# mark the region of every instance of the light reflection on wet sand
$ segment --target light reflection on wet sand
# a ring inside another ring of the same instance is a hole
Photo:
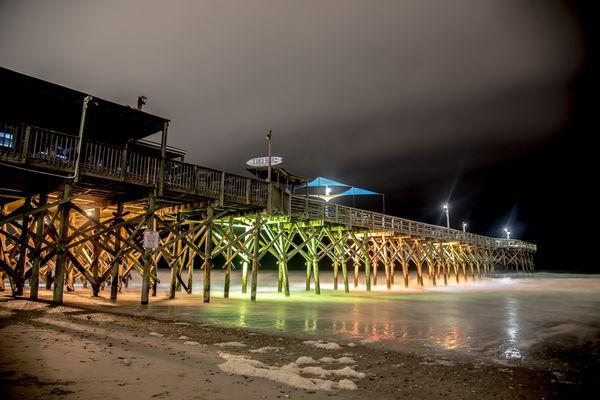
[[[123,294],[116,308],[164,317],[289,334],[323,338],[347,342],[358,342],[366,339],[392,349],[456,352],[495,359],[528,362],[533,358],[532,345],[568,336],[577,341],[597,340],[600,335],[600,277],[582,277],[575,279],[542,274],[518,279],[488,279],[455,286],[409,290],[399,288],[389,293],[380,285],[375,292],[353,291],[349,294],[329,291],[333,284],[324,277],[322,296],[304,292],[304,274],[292,273],[292,297],[286,298],[276,292],[276,274],[262,272],[258,303],[251,303],[246,296],[241,297],[239,281],[232,280],[231,299],[223,299],[220,270],[213,274],[213,298],[211,304],[204,304],[200,298],[201,282],[195,282],[193,295],[179,293],[176,300],[168,300],[165,296],[167,275],[161,276],[162,282],[158,295],[147,308],[137,305],[138,289],[135,285],[128,290],[132,293]],[[83,298],[83,291],[78,291],[78,297]]]

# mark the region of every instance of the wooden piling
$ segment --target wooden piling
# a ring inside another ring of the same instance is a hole
[[[339,264],[336,258],[333,262],[333,278],[334,284],[333,288],[335,292],[336,291],[338,290],[338,274]]]
[[[246,294],[247,293],[248,269],[248,261],[244,260],[242,266],[242,273],[241,288],[242,294]]]
[[[424,287],[423,276],[422,265],[422,261],[418,259],[417,264],[417,284],[422,287],[423,285]]]
[[[232,254],[232,247],[230,243],[226,250],[225,272],[224,281],[224,298],[229,298],[230,287],[231,277],[231,264],[233,263]],[[231,237],[233,234],[233,221],[230,216],[228,223],[228,233]]]
[[[73,187],[72,182],[68,181],[64,182],[63,195],[63,200],[69,200],[58,207],[59,221],[59,227],[57,239],[57,254],[55,264],[55,271],[53,293],[53,304],[59,305],[63,303],[63,294],[65,279],[67,257],[65,248],[68,240],[68,230],[71,206],[70,201],[72,194]]]
[[[365,252],[364,258],[365,272],[365,279],[366,291],[371,291],[371,279],[370,268],[371,270],[370,261],[370,257],[368,253],[369,252]]]
[[[114,253],[115,255],[112,261],[111,282],[111,294],[110,296],[111,300],[116,300],[119,288],[120,282],[120,262],[122,257],[120,253],[121,251],[121,242],[120,238],[123,229],[119,228],[115,231],[116,237],[115,236]],[[114,220],[115,224],[122,223],[123,205],[120,201],[117,205],[116,210],[114,214],[115,218]]]
[[[44,237],[44,227],[45,223],[44,220],[46,213],[44,212],[39,212],[34,219],[36,237],[34,241],[34,248],[31,262],[32,263],[30,281],[30,299],[38,299],[39,279],[39,275],[41,260],[41,256],[40,252]],[[47,201],[47,193],[41,193],[38,200],[38,207],[42,207],[46,205]]]
[[[207,217],[206,217],[205,240],[205,254],[203,267],[204,271],[203,288],[203,301],[206,303],[210,302],[211,273],[213,265],[212,252],[212,230],[213,208],[209,205],[206,212]]]
[[[153,264],[153,259],[151,253],[153,249],[144,249],[143,260],[143,273],[142,277],[141,300],[141,304],[146,305],[149,301],[150,279],[150,275],[152,270]],[[147,210],[150,214],[146,218],[146,230],[152,230],[154,225],[154,220],[153,215],[155,207],[155,199],[152,194],[148,199],[147,206]]]
[[[99,262],[100,254],[102,250],[100,246],[96,243],[95,239],[92,243],[92,249],[93,247],[92,255],[91,268],[92,276],[95,280],[91,283],[92,291],[92,295],[97,298],[99,294],[99,287],[100,285],[98,281],[99,279]],[[100,208],[95,207],[92,211],[91,217],[95,222],[100,223]],[[94,233],[98,232],[98,228],[92,231]]]
[[[254,234],[252,266],[251,287],[251,301],[256,301],[257,290],[258,274],[260,263],[259,265],[260,247],[261,219],[260,214],[257,213],[255,223],[255,230]]]
[[[178,281],[177,276],[180,270],[183,263],[182,256],[182,239],[180,238],[175,241],[173,246],[174,250],[174,256],[177,257],[177,260],[171,264],[170,276],[169,287],[169,299],[175,298],[177,289],[177,285]],[[177,234],[181,234],[181,225],[183,218],[182,212],[177,212],[176,219],[175,231]]]

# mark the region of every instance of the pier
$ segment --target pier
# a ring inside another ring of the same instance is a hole
[[[299,256],[306,266],[306,289],[320,294],[320,265],[332,263],[335,290],[349,292],[358,285],[361,271],[367,291],[383,279],[387,288],[409,285],[409,272],[416,272],[418,286],[432,286],[467,281],[498,271],[533,271],[536,245],[522,241],[494,238],[327,202],[304,195],[295,195],[291,182],[254,179],[185,162],[185,152],[168,146],[169,120],[131,107],[119,105],[75,90],[0,68],[1,97],[0,104],[0,203],[3,211],[0,220],[0,290],[6,276],[14,296],[22,296],[27,285],[31,299],[37,299],[40,281],[53,291],[53,303],[62,305],[64,291],[73,291],[78,280],[96,296],[105,289],[114,301],[133,273],[142,277],[140,300],[145,305],[156,292],[158,266],[170,268],[169,297],[185,291],[190,294],[197,266],[202,266],[204,302],[211,301],[211,271],[216,267],[225,269],[224,297],[228,297],[231,274],[242,272],[242,291],[256,301],[260,280],[261,259],[269,253],[278,267],[278,292],[289,297],[288,261]],[[160,131],[161,143],[151,143],[143,139]]]

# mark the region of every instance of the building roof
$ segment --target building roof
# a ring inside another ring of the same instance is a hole
[[[318,177],[308,183],[309,188],[310,187],[330,187],[328,186],[337,187],[349,187],[352,185],[349,185],[335,181],[331,179],[323,177]]]
[[[0,67],[0,121],[15,123],[22,123],[74,135],[78,135],[83,99],[88,95],[92,97],[88,107],[84,132],[85,137],[104,142],[119,144],[132,140],[136,140],[146,137],[162,130],[167,119],[96,97],[92,95]]]

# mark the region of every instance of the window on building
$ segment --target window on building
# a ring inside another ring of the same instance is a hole
[[[0,148],[13,148],[14,146],[14,136],[12,133],[2,132],[0,130]]]

